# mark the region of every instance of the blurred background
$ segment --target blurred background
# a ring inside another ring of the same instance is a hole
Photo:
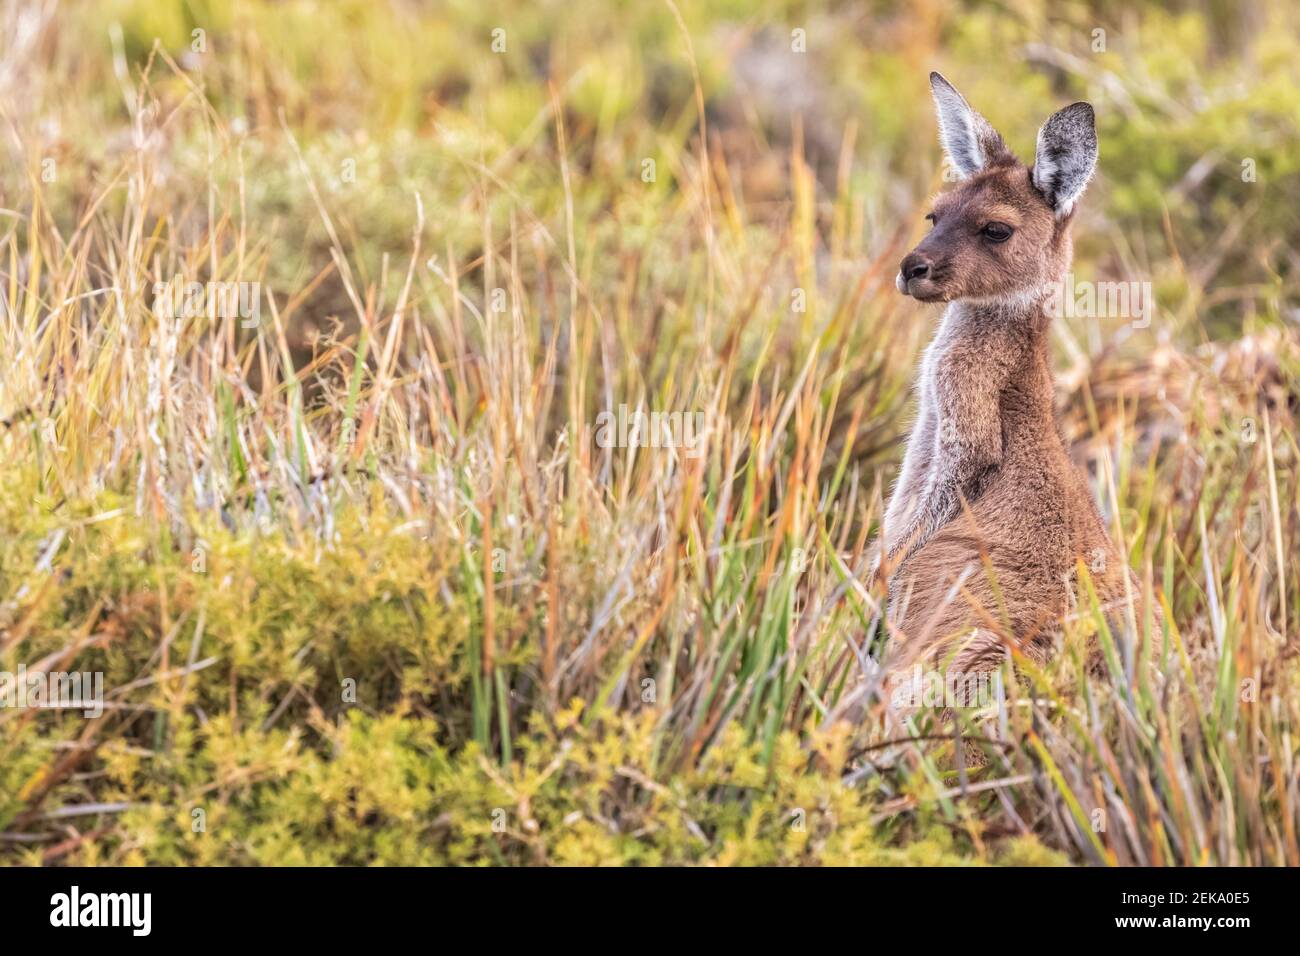
[[[47,197],[59,222],[73,223],[86,191],[130,145],[123,87],[158,45],[198,82],[220,118],[222,142],[238,142],[248,188],[241,202],[264,242],[292,236],[299,245],[268,257],[266,279],[285,288],[300,280],[327,239],[280,135],[280,114],[298,137],[363,268],[377,274],[382,253],[402,248],[410,238],[413,191],[424,198],[431,249],[480,243],[483,216],[502,229],[512,204],[549,223],[564,205],[552,113],[559,103],[569,140],[579,260],[605,256],[615,230],[620,251],[671,260],[671,236],[661,234],[662,209],[681,200],[699,130],[694,82],[697,69],[711,152],[724,164],[746,228],[789,221],[792,206],[813,222],[800,267],[850,269],[919,228],[914,210],[938,184],[939,153],[926,76],[942,70],[1028,161],[1038,126],[1050,111],[1079,98],[1095,104],[1103,158],[1076,232],[1082,274],[1152,280],[1168,332],[1195,314],[1198,334],[1232,337],[1256,314],[1294,322],[1300,113],[1293,3],[1288,0],[1167,3],[803,3],[691,0],[674,12],[667,3],[612,4],[586,0],[423,2],[110,2],[5,4],[1,90],[9,133],[3,140],[5,196],[18,195],[33,155],[58,160],[59,177]],[[186,83],[155,68],[153,93],[165,122],[154,132],[174,146],[159,173],[159,191],[203,214],[211,156],[201,118],[169,114],[188,93]],[[317,323],[334,307],[328,287],[301,321]],[[233,181],[235,166],[218,150],[216,187]],[[488,172],[510,185],[477,205]],[[644,161],[655,161],[654,182],[642,183]],[[808,169],[791,174],[792,156]]]

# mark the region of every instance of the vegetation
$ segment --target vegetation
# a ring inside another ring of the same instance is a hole
[[[12,864],[937,864],[942,863],[1299,864],[1300,467],[1297,463],[1300,61],[1290,0],[1263,0],[1246,19],[1224,4],[896,4],[540,2],[109,2],[83,6],[34,0],[6,6],[0,49],[0,670],[103,672],[106,710],[0,708],[0,861]],[[888,643],[888,613],[864,562],[910,418],[910,379],[936,313],[893,292],[896,264],[918,234],[942,170],[925,76],[941,68],[1026,157],[1041,119],[1074,98],[1096,104],[1103,159],[1075,228],[1078,278],[1151,281],[1157,307],[1150,319],[1064,317],[1055,325],[1062,425],[1120,544],[1168,619],[1162,633],[1128,620],[1116,634],[1085,595],[1047,671],[1023,666],[988,709],[959,719],[977,760],[932,713],[891,724],[875,661]],[[618,410],[675,413],[673,447],[618,447],[600,429]],[[258,283],[244,316],[214,306],[211,283]],[[204,283],[198,314],[171,315],[158,300]]]

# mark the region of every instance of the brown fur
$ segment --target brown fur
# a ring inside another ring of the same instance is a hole
[[[1049,294],[1070,268],[1073,203],[1057,208],[1035,185],[1032,171],[1017,161],[988,127],[981,143],[984,166],[934,203],[934,229],[901,263],[899,289],[924,302],[949,302],[937,334],[924,355],[918,382],[918,412],[901,475],[887,511],[884,539],[897,667],[956,648],[952,665],[970,673],[997,665],[1013,645],[1041,662],[1068,604],[1079,560],[1089,568],[1102,601],[1122,603],[1129,582],[1140,592],[1106,531],[1083,476],[1071,463],[1057,428],[1049,350]],[[1015,230],[1005,242],[990,241],[980,230],[997,222]]]

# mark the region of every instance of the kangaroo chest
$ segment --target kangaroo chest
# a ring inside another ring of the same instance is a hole
[[[919,400],[923,407],[924,416],[929,418],[932,428],[932,439],[940,435],[944,422],[944,410],[937,391],[938,369],[953,349],[963,344],[966,337],[975,334],[970,317],[960,305],[954,304],[946,310],[934,337],[924,352],[920,366],[918,378]]]

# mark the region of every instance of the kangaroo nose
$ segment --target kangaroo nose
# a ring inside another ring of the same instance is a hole
[[[901,264],[900,271],[906,282],[913,279],[926,277],[930,273],[931,263],[922,256],[914,253],[907,256]]]

